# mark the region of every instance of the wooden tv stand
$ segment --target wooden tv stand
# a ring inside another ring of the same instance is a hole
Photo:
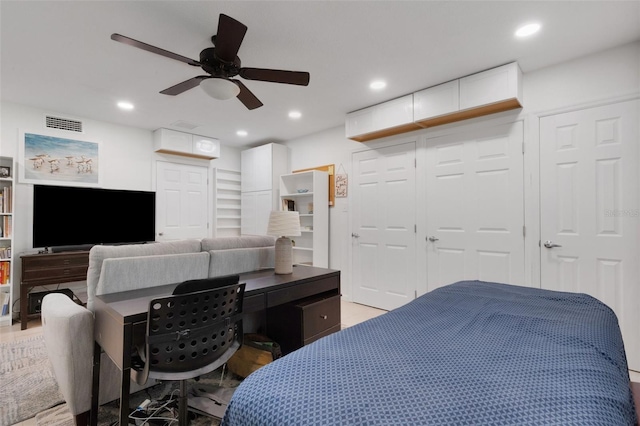
[[[29,317],[37,317],[39,314],[28,315],[28,295],[33,287],[56,284],[80,281],[86,280],[88,265],[89,267],[89,251],[76,251],[72,252],[50,253],[24,255],[21,256],[22,268],[22,277],[20,287],[20,314],[21,330],[27,329],[27,322]]]

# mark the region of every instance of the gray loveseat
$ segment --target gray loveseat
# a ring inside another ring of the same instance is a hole
[[[188,280],[247,272],[274,266],[274,238],[265,236],[244,236],[240,237],[207,238],[200,240],[183,240],[135,245],[109,246],[95,246],[90,250],[87,277],[87,308],[77,305],[69,298],[60,294],[50,294],[44,298],[42,308],[43,331],[48,352],[59,387],[77,424],[86,424],[91,401],[92,359],[94,341],[93,326],[93,306],[95,297],[99,295],[180,282]],[[102,354],[100,373],[100,405],[119,398],[119,375],[116,367],[107,356]],[[132,381],[131,392],[141,389]]]

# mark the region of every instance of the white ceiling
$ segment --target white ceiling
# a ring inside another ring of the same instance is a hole
[[[215,137],[230,146],[255,145],[263,142],[288,140],[343,124],[346,113],[443,82],[517,60],[524,73],[632,41],[640,39],[640,1],[470,1],[227,1],[0,1],[1,68],[1,100],[29,105],[74,118],[88,118],[151,130],[162,127],[186,130],[173,124],[181,120],[199,126],[190,132]],[[239,53],[243,66],[311,72],[309,87],[242,80],[265,105],[250,112],[236,99],[217,102],[197,87],[173,98],[157,92],[204,72],[182,63],[110,40],[111,33],[118,33],[197,60],[202,49],[212,46],[209,38],[216,32],[219,13],[224,13],[249,26]],[[541,32],[527,40],[516,40],[512,34],[519,25],[536,20],[543,25]],[[367,86],[373,78],[387,79],[387,89],[374,93]],[[135,103],[135,111],[125,113],[114,106],[120,99]],[[304,115],[294,122],[286,114],[294,108]],[[250,134],[242,139],[235,134],[239,128]]]

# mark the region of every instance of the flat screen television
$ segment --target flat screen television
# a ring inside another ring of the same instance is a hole
[[[88,246],[100,244],[119,244],[149,242],[155,240],[155,192],[63,186],[34,185],[33,210],[33,248]]]

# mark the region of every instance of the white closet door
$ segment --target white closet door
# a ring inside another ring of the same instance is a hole
[[[524,197],[523,174],[523,122],[516,122],[458,134],[448,135],[427,140],[426,165],[427,250],[427,283],[429,291],[454,282],[464,280],[479,280],[523,285],[524,281]]]
[[[156,173],[156,227],[158,241],[196,238],[196,239],[208,237],[208,169],[204,167],[158,161]]]
[[[414,299],[416,291],[416,284],[415,183],[415,142],[380,149],[358,152],[353,155],[353,198],[352,202],[353,220],[353,296],[354,302],[389,310],[400,306]]]
[[[639,202],[640,186],[638,169],[640,165],[638,119],[640,112],[638,100],[543,117],[540,122],[541,237],[541,284],[543,288],[565,291],[587,293],[606,303],[618,315],[630,368],[640,371],[640,334],[638,330],[640,322],[640,206]]]

